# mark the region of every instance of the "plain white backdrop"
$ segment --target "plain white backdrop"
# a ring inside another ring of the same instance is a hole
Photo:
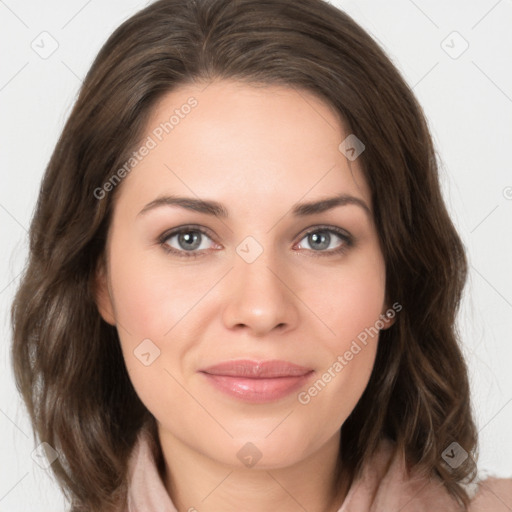
[[[426,113],[438,152],[444,194],[451,213],[468,251],[471,271],[459,323],[469,367],[476,418],[480,434],[480,473],[512,477],[512,156],[512,0],[395,0],[389,3],[376,0],[331,1],[348,13],[380,43],[416,94]],[[31,428],[14,384],[10,356],[11,335],[9,309],[27,253],[27,231],[36,201],[40,180],[90,64],[105,41],[117,26],[148,3],[140,0],[48,0],[44,1],[0,0],[0,109],[0,177],[0,309],[1,313],[0,390],[0,512],[64,512],[65,503],[49,472],[32,459],[33,445]]]

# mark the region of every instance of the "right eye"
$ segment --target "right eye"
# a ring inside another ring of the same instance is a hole
[[[216,245],[210,238],[205,230],[200,228],[189,226],[184,226],[167,232],[162,235],[159,240],[163,248],[168,252],[181,257],[195,257],[205,254],[201,251],[212,249],[211,245]],[[209,244],[206,239],[210,240]]]

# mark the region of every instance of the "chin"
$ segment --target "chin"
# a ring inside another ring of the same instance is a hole
[[[222,459],[224,463],[241,468],[245,467],[250,468],[266,470],[278,469],[292,466],[305,458],[317,448],[319,436],[313,437],[310,441],[296,428],[292,434],[289,429],[284,429],[281,433],[274,432],[269,435],[268,431],[259,435],[250,435],[238,437],[229,441],[230,448],[218,454]]]

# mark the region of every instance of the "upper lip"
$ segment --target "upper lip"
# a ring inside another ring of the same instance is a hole
[[[289,377],[302,376],[312,371],[312,369],[297,365],[286,361],[276,360],[259,361],[245,360],[233,360],[220,363],[200,370],[200,371],[208,374],[250,378],[268,378]]]

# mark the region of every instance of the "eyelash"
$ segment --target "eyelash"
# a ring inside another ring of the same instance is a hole
[[[305,232],[300,239],[301,240],[313,233],[333,233],[341,239],[344,243],[339,247],[335,249],[316,251],[309,249],[305,249],[312,253],[314,257],[332,256],[342,254],[350,248],[354,246],[355,239],[343,230],[332,226],[319,225]],[[172,237],[183,233],[194,232],[198,232],[212,239],[210,232],[199,226],[193,225],[187,225],[164,232],[158,239],[158,242],[166,252],[180,257],[189,258],[195,258],[204,256],[204,253],[197,251],[192,251],[178,250],[170,247],[165,243]]]

